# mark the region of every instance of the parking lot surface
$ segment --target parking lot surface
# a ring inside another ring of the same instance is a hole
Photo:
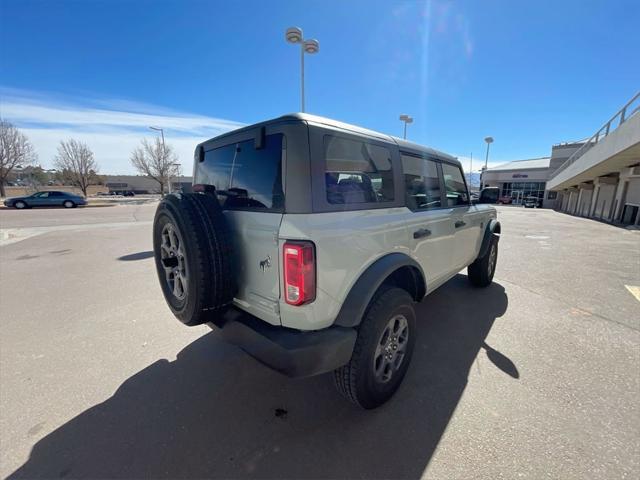
[[[628,287],[640,286],[640,233],[549,211],[502,207],[499,213],[503,231],[495,283],[484,290],[470,287],[464,271],[418,305],[419,332],[412,364],[402,387],[392,401],[375,411],[360,411],[336,395],[330,375],[293,381],[265,368],[234,347],[222,343],[207,327],[185,328],[169,313],[158,285],[151,252],[152,204],[66,210],[0,211],[0,229],[13,231],[15,240],[0,247],[0,476],[12,478],[422,478],[636,478],[640,477],[640,302]]]

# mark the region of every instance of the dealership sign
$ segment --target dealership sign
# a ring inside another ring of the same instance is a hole
[[[512,178],[528,178],[528,176],[527,174],[523,174],[517,173],[512,175]]]

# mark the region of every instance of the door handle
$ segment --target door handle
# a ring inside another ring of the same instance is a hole
[[[424,237],[431,235],[431,231],[425,228],[422,228],[413,232],[413,238],[416,239]]]
[[[464,226],[467,224],[463,221],[461,220],[459,220],[454,223],[455,228],[459,228]]]

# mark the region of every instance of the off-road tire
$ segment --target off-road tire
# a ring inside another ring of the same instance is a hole
[[[490,243],[484,256],[477,258],[468,268],[468,277],[471,284],[477,287],[485,287],[491,284],[494,276],[498,257],[498,240],[493,234]],[[493,261],[490,260],[493,254]]]
[[[233,254],[229,226],[215,197],[205,194],[196,193],[192,194],[177,193],[165,196],[158,206],[154,219],[153,232],[154,255],[158,276],[165,299],[174,315],[184,324],[192,326],[216,320],[232,301],[236,291],[235,282],[232,275],[232,262]],[[167,224],[176,231],[181,240],[184,257],[186,287],[179,298],[170,287],[161,253],[163,233]]]
[[[358,335],[350,362],[344,366],[334,371],[335,384],[339,392],[349,400],[361,408],[370,409],[378,407],[390,399],[400,386],[410,363],[415,343],[416,333],[416,323],[412,297],[404,290],[399,288],[383,286],[373,297],[364,315],[358,330]],[[399,314],[407,319],[409,333],[404,357],[397,370],[385,384],[376,379],[374,363],[376,348],[389,321]]]

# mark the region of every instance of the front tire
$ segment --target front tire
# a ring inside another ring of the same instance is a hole
[[[358,335],[351,360],[348,364],[334,371],[334,379],[338,391],[354,404],[366,409],[373,409],[387,402],[398,389],[407,371],[414,349],[416,334],[416,323],[412,297],[404,290],[393,287],[382,287],[371,301],[359,327]]]
[[[477,287],[485,287],[492,283],[497,263],[498,253],[498,240],[496,236],[492,235],[489,247],[483,256],[476,259],[468,268],[468,277],[470,282]]]
[[[16,201],[13,206],[17,209],[25,209],[28,207],[26,203],[22,201]]]

